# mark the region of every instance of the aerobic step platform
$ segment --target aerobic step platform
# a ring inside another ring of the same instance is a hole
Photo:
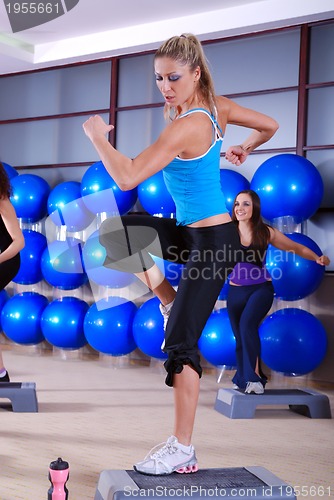
[[[219,389],[216,399],[214,409],[226,416],[233,419],[246,419],[253,418],[257,406],[270,406],[285,405],[294,412],[310,418],[331,418],[331,411],[328,397],[320,393],[310,389],[302,388],[304,389],[279,389],[265,390],[264,394],[259,395],[255,394],[245,394],[242,390],[228,389]]]
[[[174,473],[166,476],[149,476],[140,474],[132,470],[106,470],[101,472],[94,500],[122,500],[127,497],[144,498],[176,498],[180,500],[190,499],[195,500],[202,500],[207,497],[211,499],[233,498],[235,500],[243,500],[249,497],[258,500],[273,500],[296,499],[294,489],[263,467],[255,467],[215,469],[200,469],[197,473],[185,474]]]
[[[3,398],[9,399],[11,401],[12,407],[13,412],[38,412],[38,405],[36,391],[36,384],[31,382],[14,383],[11,382],[7,383],[0,383],[0,400]]]

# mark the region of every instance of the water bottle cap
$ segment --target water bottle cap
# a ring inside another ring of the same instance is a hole
[[[61,460],[63,459],[59,457],[57,460],[50,463],[50,469],[55,470],[65,470],[69,468],[69,466],[68,462]]]

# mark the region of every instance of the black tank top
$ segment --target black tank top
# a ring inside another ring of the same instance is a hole
[[[243,257],[242,262],[246,262],[251,263],[261,268],[263,267],[266,257],[267,248],[263,251],[262,251],[258,248],[257,248],[253,245],[246,246],[242,245],[241,244],[241,248],[243,252]]]
[[[9,233],[8,232],[1,215],[0,213],[0,251],[2,252],[7,249],[12,242],[12,239]]]

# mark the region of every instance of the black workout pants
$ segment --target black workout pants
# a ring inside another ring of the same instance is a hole
[[[236,226],[232,222],[209,227],[195,228],[187,226],[177,226],[175,220],[142,215],[129,215],[120,217],[105,220],[100,228],[100,242],[106,248],[107,256],[104,265],[117,270],[135,273],[140,273],[152,267],[154,262],[149,253],[170,261],[185,264],[179,284],[174,304],[167,325],[164,350],[168,355],[165,366],[167,372],[166,385],[173,386],[173,373],[181,373],[185,364],[191,365],[201,377],[202,373],[197,343],[228,275],[232,271],[240,253],[240,240]]]
[[[20,256],[18,253],[17,255],[6,261],[0,264],[0,290],[2,290],[11,282],[18,272],[20,267]]]
[[[255,382],[260,381],[264,386],[268,379],[263,373],[261,367],[261,346],[259,334],[259,325],[268,312],[273,302],[274,294],[274,289],[271,281],[259,284],[243,286],[236,286],[230,285],[227,300],[227,305],[230,322],[236,341],[236,350],[237,370],[232,380],[240,389],[245,389],[248,382]],[[257,359],[260,376],[255,373]]]

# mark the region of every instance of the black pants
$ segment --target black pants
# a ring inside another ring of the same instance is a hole
[[[260,381],[265,386],[267,378],[262,371],[261,366],[261,347],[258,328],[261,322],[264,318],[272,305],[274,296],[274,289],[271,281],[256,285],[236,286],[230,285],[227,298],[227,305],[230,322],[236,339],[236,350],[237,370],[232,380],[239,388],[244,389],[248,382],[255,382]],[[257,359],[260,377],[255,372]]]
[[[2,290],[11,282],[18,272],[20,267],[20,256],[18,253],[17,255],[6,261],[0,264],[0,290]]]
[[[173,386],[173,373],[181,373],[185,364],[191,365],[201,377],[202,373],[197,343],[228,275],[232,270],[240,255],[240,240],[236,226],[232,222],[209,227],[195,228],[187,226],[177,226],[175,220],[148,216],[130,215],[119,218],[112,218],[105,221],[100,227],[100,242],[106,248],[107,256],[104,265],[113,269],[135,273],[139,273],[152,267],[154,262],[149,253],[170,261],[185,264],[172,310],[167,325],[164,351],[169,355],[164,365],[167,372],[166,385]]]

